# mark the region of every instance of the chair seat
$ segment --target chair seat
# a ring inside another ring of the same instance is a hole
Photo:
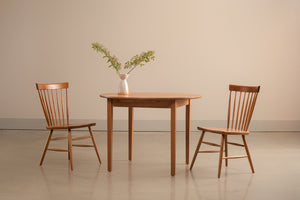
[[[48,126],[45,128],[50,129],[71,129],[80,128],[94,126],[97,124],[95,123],[74,123],[72,124],[60,126]]]
[[[205,131],[213,133],[221,134],[234,135],[248,135],[249,133],[249,131],[235,130],[237,129],[222,128],[206,127],[197,127],[199,131],[200,130]]]

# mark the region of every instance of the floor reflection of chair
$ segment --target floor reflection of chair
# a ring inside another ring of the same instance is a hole
[[[230,197],[226,197],[229,195],[227,194],[232,194],[231,191],[232,191],[231,188],[228,187],[233,185],[232,183],[228,183],[228,179],[226,177],[224,183],[223,195],[221,195],[221,191],[222,191],[220,187],[219,192],[220,192],[219,196],[223,196],[225,200],[226,199],[233,199]],[[246,187],[245,188],[245,190],[239,199],[244,200],[249,198],[247,198],[248,196],[249,188],[250,188],[252,184],[253,176],[250,176],[248,182],[244,182]],[[239,181],[239,186],[245,186],[240,183],[242,182],[240,181]],[[227,176],[227,167],[225,171],[225,176]],[[236,187],[234,187],[233,190],[236,190]],[[241,191],[240,188],[239,191]]]
[[[212,180],[210,180],[215,182],[210,184],[215,186],[218,187],[213,190],[209,190],[213,193],[208,193],[207,188],[206,188],[202,185],[201,180],[203,183],[207,183],[207,179],[199,178],[198,180],[193,173],[190,173],[190,175],[193,185],[190,186],[194,186],[192,190],[196,192],[197,199],[215,199],[219,200],[234,199],[238,199],[243,200],[248,199],[248,193],[250,188],[252,184],[252,181],[254,176],[247,177],[247,180],[245,180],[239,181],[239,185],[238,192],[240,192],[240,196],[237,195],[237,188],[234,186],[232,189],[228,187],[233,185],[235,184],[231,183],[228,183],[228,181],[236,182],[236,180],[228,179],[227,178],[227,169],[226,167],[225,174],[225,178],[221,181],[218,179]],[[242,186],[246,186],[244,190],[240,189],[244,187],[240,187]],[[234,198],[230,195],[233,195],[234,193]],[[218,196],[212,196],[213,194]]]
[[[76,174],[76,176],[72,173],[69,171],[67,174],[67,178],[66,176],[64,180],[65,173],[60,176],[59,175],[60,181],[58,182],[63,183],[64,181],[65,185],[64,183],[63,185],[68,188],[64,188],[58,187],[57,182],[57,173],[55,170],[49,169],[51,170],[46,170],[42,167],[40,167],[41,173],[43,178],[46,185],[47,191],[49,195],[49,199],[58,199],[53,197],[62,196],[66,197],[63,199],[72,199],[76,197],[78,197],[77,196],[76,192],[81,190],[77,188],[76,183],[78,183],[80,187],[81,185],[82,180],[86,179],[86,177],[83,177],[79,175],[81,174]],[[88,181],[91,185],[90,187],[86,187],[86,188],[90,188],[91,190],[89,194],[90,197],[87,199],[93,199],[94,193],[96,189],[96,184],[98,180],[98,177],[100,173],[100,167],[98,167],[92,180]],[[55,173],[52,175],[47,175],[47,173]],[[65,194],[56,194],[59,192],[63,192]],[[86,176],[87,174],[86,173],[82,176]],[[93,173],[90,170],[89,173]]]
[[[56,181],[56,176],[51,176],[47,175],[44,168],[42,167],[40,167],[41,173],[44,180],[49,197],[49,199],[55,199],[54,197],[58,196],[57,195],[57,191],[56,193],[55,189],[61,188],[57,186]],[[72,193],[73,177],[72,173],[69,171],[67,174],[67,180],[62,178],[64,177],[62,176],[60,176],[60,182],[62,182],[66,181],[64,185],[68,186],[68,195],[70,197],[72,197]],[[67,194],[67,193],[64,193],[64,195]],[[50,173],[50,171],[47,172]],[[56,173],[55,171],[54,173]],[[65,177],[65,174],[64,175]]]

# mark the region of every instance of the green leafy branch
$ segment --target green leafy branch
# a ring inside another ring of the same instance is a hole
[[[129,60],[131,61],[127,61],[125,64],[124,69],[128,69],[133,68],[126,74],[128,74],[132,71],[138,66],[142,67],[142,66],[146,65],[143,63],[147,63],[151,61],[152,60],[153,62],[155,58],[154,53],[156,52],[152,51],[146,51],[148,52],[143,52],[139,55],[136,55]]]
[[[102,45],[98,43],[92,43],[92,47],[96,52],[100,52],[100,53],[104,54],[103,58],[107,58],[107,63],[110,63],[109,68],[112,67],[115,69],[117,74],[119,74],[119,72],[121,69],[121,64],[116,57],[117,56],[111,56],[110,52]]]
[[[139,55],[137,55],[133,56],[130,60],[125,63],[124,68],[125,69],[131,69],[126,73],[128,74],[132,71],[138,66],[142,67],[143,66],[147,63],[151,61],[154,61],[155,58],[154,53],[156,52],[152,51],[146,51],[148,52],[143,52]],[[118,74],[121,69],[121,64],[116,57],[117,56],[111,56],[110,52],[101,44],[97,43],[92,43],[92,48],[97,52],[104,54],[103,58],[107,58],[107,63],[110,63],[109,67],[113,67],[116,71],[117,75]]]

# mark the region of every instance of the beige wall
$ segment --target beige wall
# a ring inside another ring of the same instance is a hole
[[[39,82],[57,82],[68,81],[71,85],[71,113],[73,119],[106,119],[106,100],[98,98],[100,93],[117,92],[119,81],[114,71],[108,68],[104,60],[91,49],[91,42],[101,42],[124,62],[132,56],[144,50],[156,50],[156,61],[134,71],[129,78],[130,92],[152,91],[157,92],[180,92],[202,94],[203,98],[192,102],[192,120],[221,120],[226,118],[227,88],[229,83],[239,84],[262,85],[261,92],[254,116],[254,120],[300,120],[300,55],[300,0],[247,0],[243,1],[165,0],[84,0],[18,0],[0,0],[0,89],[1,93],[0,118],[43,118],[34,83]],[[149,119],[166,120],[170,117],[167,110],[141,110],[136,111],[135,119],[144,120]],[[126,109],[119,109],[115,114],[115,119],[127,119]],[[178,114],[179,119],[183,119],[183,109],[179,109]]]

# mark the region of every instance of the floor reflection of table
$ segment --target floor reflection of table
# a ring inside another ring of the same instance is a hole
[[[107,151],[108,167],[108,171],[112,170],[113,129],[113,107],[128,107],[128,119],[129,117],[128,132],[129,146],[128,159],[132,160],[133,118],[133,107],[150,108],[171,108],[171,175],[174,176],[175,175],[176,153],[176,107],[186,106],[186,164],[189,164],[190,134],[190,109],[191,99],[201,98],[201,96],[192,94],[170,93],[131,93],[128,95],[121,95],[114,93],[108,94],[101,94],[100,96],[107,99]]]

